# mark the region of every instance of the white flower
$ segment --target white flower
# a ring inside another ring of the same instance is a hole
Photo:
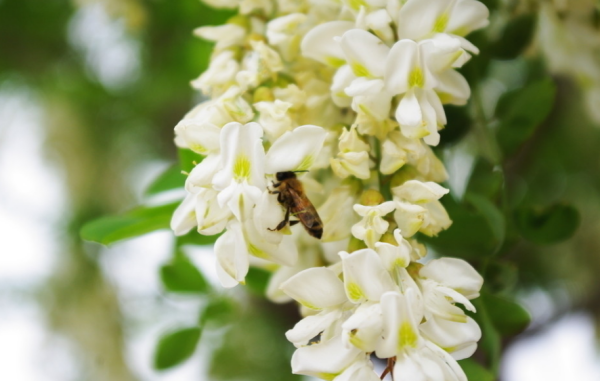
[[[170,226],[176,236],[181,236],[186,234],[193,228],[197,226],[196,211],[196,206],[198,195],[193,193],[189,193],[175,211],[171,219]]]
[[[433,90],[438,82],[429,66],[431,59],[432,52],[437,48],[430,39],[419,43],[409,40],[400,40],[390,50],[386,64],[385,75],[386,89],[392,94],[403,94],[396,110],[396,119],[400,125],[404,135],[409,138],[425,138],[425,143],[436,146],[439,142],[438,124],[442,125],[446,124],[445,114],[439,97]],[[459,50],[458,42],[452,46],[451,42],[447,42],[450,46],[445,48]]]
[[[220,148],[219,140],[220,128],[211,123],[190,118],[188,119],[183,119],[175,128],[175,134],[185,141],[185,146],[195,152],[201,155],[206,155],[219,152]]]
[[[327,132],[322,128],[317,126],[306,125],[298,127],[291,131],[286,132],[273,143],[267,154],[265,172],[269,174],[274,174],[278,172],[293,171],[305,171],[312,167],[320,151],[327,136]]]
[[[299,33],[299,26],[306,21],[307,17],[304,13],[293,13],[272,20],[267,25],[267,30],[266,34],[270,44],[277,47],[286,61],[291,61],[296,58],[300,50],[301,34]]]
[[[239,63],[235,60],[233,51],[229,50],[225,50],[212,58],[209,67],[202,75],[192,82],[193,87],[200,90],[205,94],[210,95],[218,95],[223,93],[234,81],[237,74],[240,69]]]
[[[335,40],[340,37],[347,31],[354,28],[354,23],[347,21],[332,21],[320,25],[310,30],[305,36],[301,44],[301,51],[304,56],[334,67],[340,67],[346,63],[345,56],[339,42]]]
[[[243,124],[232,122],[223,127],[221,134],[221,169],[213,178],[213,188],[219,191],[218,199],[220,206],[227,205],[239,221],[249,218],[249,212],[254,204],[259,200],[262,193],[266,188],[266,182],[264,176],[264,165],[265,155],[261,138],[263,132],[261,126],[256,123]]]
[[[217,200],[217,192],[211,189],[201,189],[198,194],[195,211],[199,233],[205,235],[213,235],[221,233],[232,215],[229,209],[220,206]]]
[[[465,49],[477,53],[478,49],[462,37],[477,29],[483,28],[489,24],[488,18],[489,12],[485,5],[479,1],[471,0],[408,0],[402,7],[397,15],[398,39],[411,39],[417,41],[430,38],[439,33],[446,33],[460,38]]]
[[[443,258],[431,261],[420,270],[418,282],[419,286],[422,291],[425,308],[426,316],[428,320],[434,315],[440,318],[452,321],[463,323],[467,323],[467,317],[461,309],[453,304],[458,303],[463,304],[466,309],[475,313],[475,308],[469,300],[478,296],[483,280],[481,276],[466,262],[460,259],[448,258]]]
[[[347,301],[343,283],[332,270],[322,267],[318,267],[305,270],[297,274],[282,284],[281,289],[287,294],[305,307],[315,310],[321,310],[339,306]]]
[[[242,45],[246,36],[246,29],[239,25],[230,23],[217,26],[204,26],[194,30],[195,35],[203,39],[216,42],[215,50],[220,51],[229,48],[229,47]]]
[[[427,151],[419,139],[410,139],[406,137],[398,131],[394,131],[389,133],[387,138],[382,144],[382,158],[380,166],[381,173],[386,174],[392,174],[402,167],[407,163],[415,163],[423,157]]]
[[[360,357],[351,364],[344,372],[335,378],[334,377],[334,381],[353,381],[357,380],[364,381],[380,381],[379,376],[375,372],[372,364],[367,355],[366,357],[358,356]]]
[[[302,374],[331,380],[335,380],[339,376],[354,363],[365,356],[360,350],[354,347],[346,347],[343,343],[339,335],[325,342],[315,345],[298,348],[294,353],[292,360],[292,370],[294,374]]]
[[[458,363],[446,352],[427,340],[423,340],[423,345],[419,351],[408,351],[403,353],[397,357],[393,372],[394,376],[394,380],[403,381],[412,381],[416,380],[431,381],[437,380],[452,381],[467,381],[467,377]]]
[[[410,301],[414,290],[411,288],[406,291],[406,295],[398,292],[388,292],[383,295],[381,299],[381,305],[383,320],[383,331],[382,335],[383,339],[376,352],[378,357],[383,358],[387,358],[396,356],[404,351],[418,349],[423,346],[423,340],[420,335],[418,329],[418,325],[422,317],[422,311],[413,311],[413,305]]]
[[[374,248],[376,243],[387,230],[389,223],[381,218],[395,210],[395,202],[389,201],[376,206],[366,206],[358,204],[354,205],[355,212],[363,218],[359,223],[355,224],[352,228],[352,234],[358,239],[365,241],[368,247]]]
[[[335,174],[341,178],[345,178],[351,175],[361,179],[368,179],[370,176],[370,170],[369,152],[370,146],[359,138],[354,126],[350,130],[344,129],[339,139],[339,151],[336,158],[331,158],[330,163]]]
[[[320,206],[318,210],[324,226],[322,242],[329,242],[342,240],[350,236],[350,229],[352,225],[357,218],[353,211],[353,205],[355,204],[356,198],[350,186],[341,186],[332,190],[330,195],[327,199],[324,204]]]
[[[342,259],[342,263],[344,276],[344,287],[348,300],[356,304],[363,303],[368,301],[377,302],[380,300],[382,294],[388,291],[392,291],[397,289],[387,270],[382,263],[380,258],[374,250],[368,249],[362,249],[349,254],[345,252],[339,253]]]
[[[278,99],[273,102],[262,101],[254,104],[254,106],[260,113],[259,122],[264,129],[268,139],[273,142],[284,133],[291,130],[293,126],[292,120],[288,113],[288,111],[292,105],[291,103],[284,102]]]
[[[448,228],[452,222],[443,206],[438,200],[450,191],[433,182],[422,182],[415,180],[410,180],[398,187],[393,188],[392,191],[397,200],[395,219],[404,237],[410,237],[418,231],[430,236],[436,235],[441,231]]]
[[[475,351],[477,347],[477,343],[481,338],[482,331],[476,322],[472,318],[468,317],[466,323],[446,320],[432,315],[425,323],[420,325],[420,330],[423,336],[445,350],[450,353],[455,360],[459,360],[470,357]]]
[[[394,237],[397,242],[397,246],[389,243],[381,242],[374,243],[376,250],[379,255],[384,266],[389,272],[393,271],[396,267],[405,268],[411,263],[411,254],[413,249],[410,243],[402,237],[399,228],[394,231]]]
[[[217,260],[216,265],[216,269],[217,275],[223,287],[228,288],[234,287],[239,283],[244,281],[249,268],[249,264],[247,247],[240,223],[234,220],[229,224],[225,233],[216,240],[214,249]]]

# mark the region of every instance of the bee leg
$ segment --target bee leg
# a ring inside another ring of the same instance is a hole
[[[283,229],[290,221],[289,220],[290,212],[290,208],[287,208],[285,216],[283,221],[280,222],[275,229],[268,228],[269,231],[279,231]]]
[[[292,226],[293,226],[299,223],[301,221],[299,220],[292,220],[294,221],[289,221],[289,225]]]

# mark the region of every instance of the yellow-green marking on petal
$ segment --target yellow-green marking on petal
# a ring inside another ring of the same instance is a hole
[[[362,289],[355,283],[348,283],[346,287],[347,292],[349,297],[352,301],[356,301],[360,300],[365,297],[365,295]]]
[[[401,325],[399,332],[399,349],[402,349],[406,347],[410,347],[415,348],[417,345],[418,338],[417,334],[410,323],[411,322],[405,321]]]
[[[197,153],[202,155],[206,155],[209,153],[208,149],[200,144],[196,143],[194,143],[189,145],[189,148],[193,151]]]
[[[369,71],[366,67],[359,63],[355,62],[353,62],[352,64],[351,62],[351,67],[355,75],[359,77],[371,77],[371,75]]]
[[[423,73],[421,69],[417,67],[409,74],[408,82],[410,87],[423,87],[424,85],[424,77]]]
[[[325,57],[325,60],[327,64],[335,68],[338,68],[344,65],[346,62],[345,60],[335,57]]]
[[[319,373],[317,376],[317,377],[327,381],[331,381],[335,379],[339,374],[323,373]]]
[[[356,11],[360,10],[360,7],[363,6],[367,7],[367,3],[363,0],[349,0],[348,3],[349,7]]]
[[[251,168],[251,164],[248,158],[244,154],[239,154],[236,158],[234,163],[233,170],[233,174],[235,179],[239,181],[240,180],[246,180],[250,178]]]
[[[298,171],[304,171],[309,169],[312,165],[314,161],[314,157],[311,155],[306,155],[296,169]]]
[[[433,27],[432,33],[441,33],[445,32],[449,19],[449,15],[448,13],[444,13],[437,19]]]
[[[259,258],[264,259],[270,259],[270,256],[266,253],[255,246],[253,244],[249,243],[247,246],[248,252],[252,255]]]

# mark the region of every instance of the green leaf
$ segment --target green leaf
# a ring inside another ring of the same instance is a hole
[[[493,292],[499,292],[507,290],[512,290],[518,281],[518,269],[515,263],[507,261],[491,261],[486,267],[484,277],[487,289]]]
[[[161,279],[165,289],[171,292],[182,293],[205,293],[209,290],[209,286],[202,274],[183,254],[180,254],[175,257],[172,262],[161,267],[160,272]]]
[[[468,381],[495,381],[496,379],[493,373],[478,363],[474,360],[469,358],[469,359],[460,360],[458,362],[467,376]]]
[[[465,200],[475,207],[478,212],[486,221],[493,235],[495,242],[497,248],[504,242],[506,231],[506,224],[504,216],[494,203],[493,203],[488,199],[475,193],[469,193],[465,195]]]
[[[418,239],[442,254],[461,258],[474,259],[493,254],[497,251],[503,238],[502,218],[498,215],[499,211],[488,201],[481,201],[481,196],[475,196],[476,202],[458,203],[451,197],[443,197],[442,202],[453,222],[449,229],[443,231],[436,237],[428,237],[419,233]],[[465,201],[472,201],[473,197],[465,195]]]
[[[513,336],[525,330],[531,321],[531,316],[524,308],[517,303],[503,296],[495,295],[487,293],[483,293],[482,298],[485,304],[489,316],[496,330],[503,336]]]
[[[479,345],[486,355],[490,370],[494,375],[498,373],[500,363],[501,345],[501,338],[491,319],[491,313],[487,311],[487,309],[482,297],[472,300],[473,305],[476,307],[477,313],[468,313],[479,325],[482,331],[482,337],[479,343]]]
[[[154,180],[145,191],[145,196],[150,196],[158,194],[167,191],[179,188],[183,188],[185,182],[186,176],[182,174],[179,166],[172,166],[167,169]]]
[[[519,56],[531,43],[535,30],[537,18],[536,18],[535,14],[523,14],[512,19],[506,24],[500,37],[491,50],[494,57],[501,59],[513,59]]]
[[[496,198],[502,189],[504,182],[504,176],[502,171],[487,160],[479,157],[472,171],[467,188],[467,193],[474,193],[492,199]]]
[[[253,293],[259,296],[264,296],[266,291],[267,286],[272,274],[272,273],[266,270],[260,268],[254,267],[250,267],[249,271],[245,278],[247,288]]]
[[[154,368],[158,370],[168,369],[181,363],[188,359],[194,352],[199,341],[201,333],[200,327],[193,327],[168,333],[160,338],[154,356]]]
[[[188,173],[191,172],[194,167],[203,160],[204,157],[188,149],[182,149],[178,149],[178,153],[181,170]]]
[[[471,118],[469,116],[466,107],[460,107],[448,105],[445,105],[444,108],[448,123],[440,133],[441,137],[440,146],[453,144],[459,141],[468,133],[471,128],[472,124]]]
[[[504,94],[497,104],[496,115],[500,122],[497,132],[498,143],[506,155],[510,155],[514,153],[519,146],[532,136],[535,130],[546,118],[552,109],[554,103],[556,91],[556,87],[554,83],[550,78],[532,83],[523,88],[512,91]]]
[[[224,297],[217,297],[211,299],[202,312],[200,316],[200,322],[202,326],[215,327],[221,327],[231,323],[235,320],[239,313],[238,305],[232,299]]]
[[[162,229],[169,229],[171,217],[179,202],[175,203],[153,207],[139,207],[119,216],[108,216],[89,222],[83,226],[80,232],[81,237],[85,240],[96,242],[106,245],[122,240],[138,236]]]
[[[557,243],[565,240],[571,237],[577,229],[580,223],[580,215],[576,208],[570,205],[560,204],[556,204],[545,208],[539,207],[523,207],[516,210],[515,217],[517,227],[521,235],[526,239],[532,242],[540,245]]]

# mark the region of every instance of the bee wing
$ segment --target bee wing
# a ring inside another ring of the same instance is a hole
[[[297,192],[292,189],[289,189],[289,193],[291,197],[291,202],[290,208],[293,215],[297,217],[306,228],[318,227],[323,224],[317,212],[317,211],[309,199],[302,193]]]

